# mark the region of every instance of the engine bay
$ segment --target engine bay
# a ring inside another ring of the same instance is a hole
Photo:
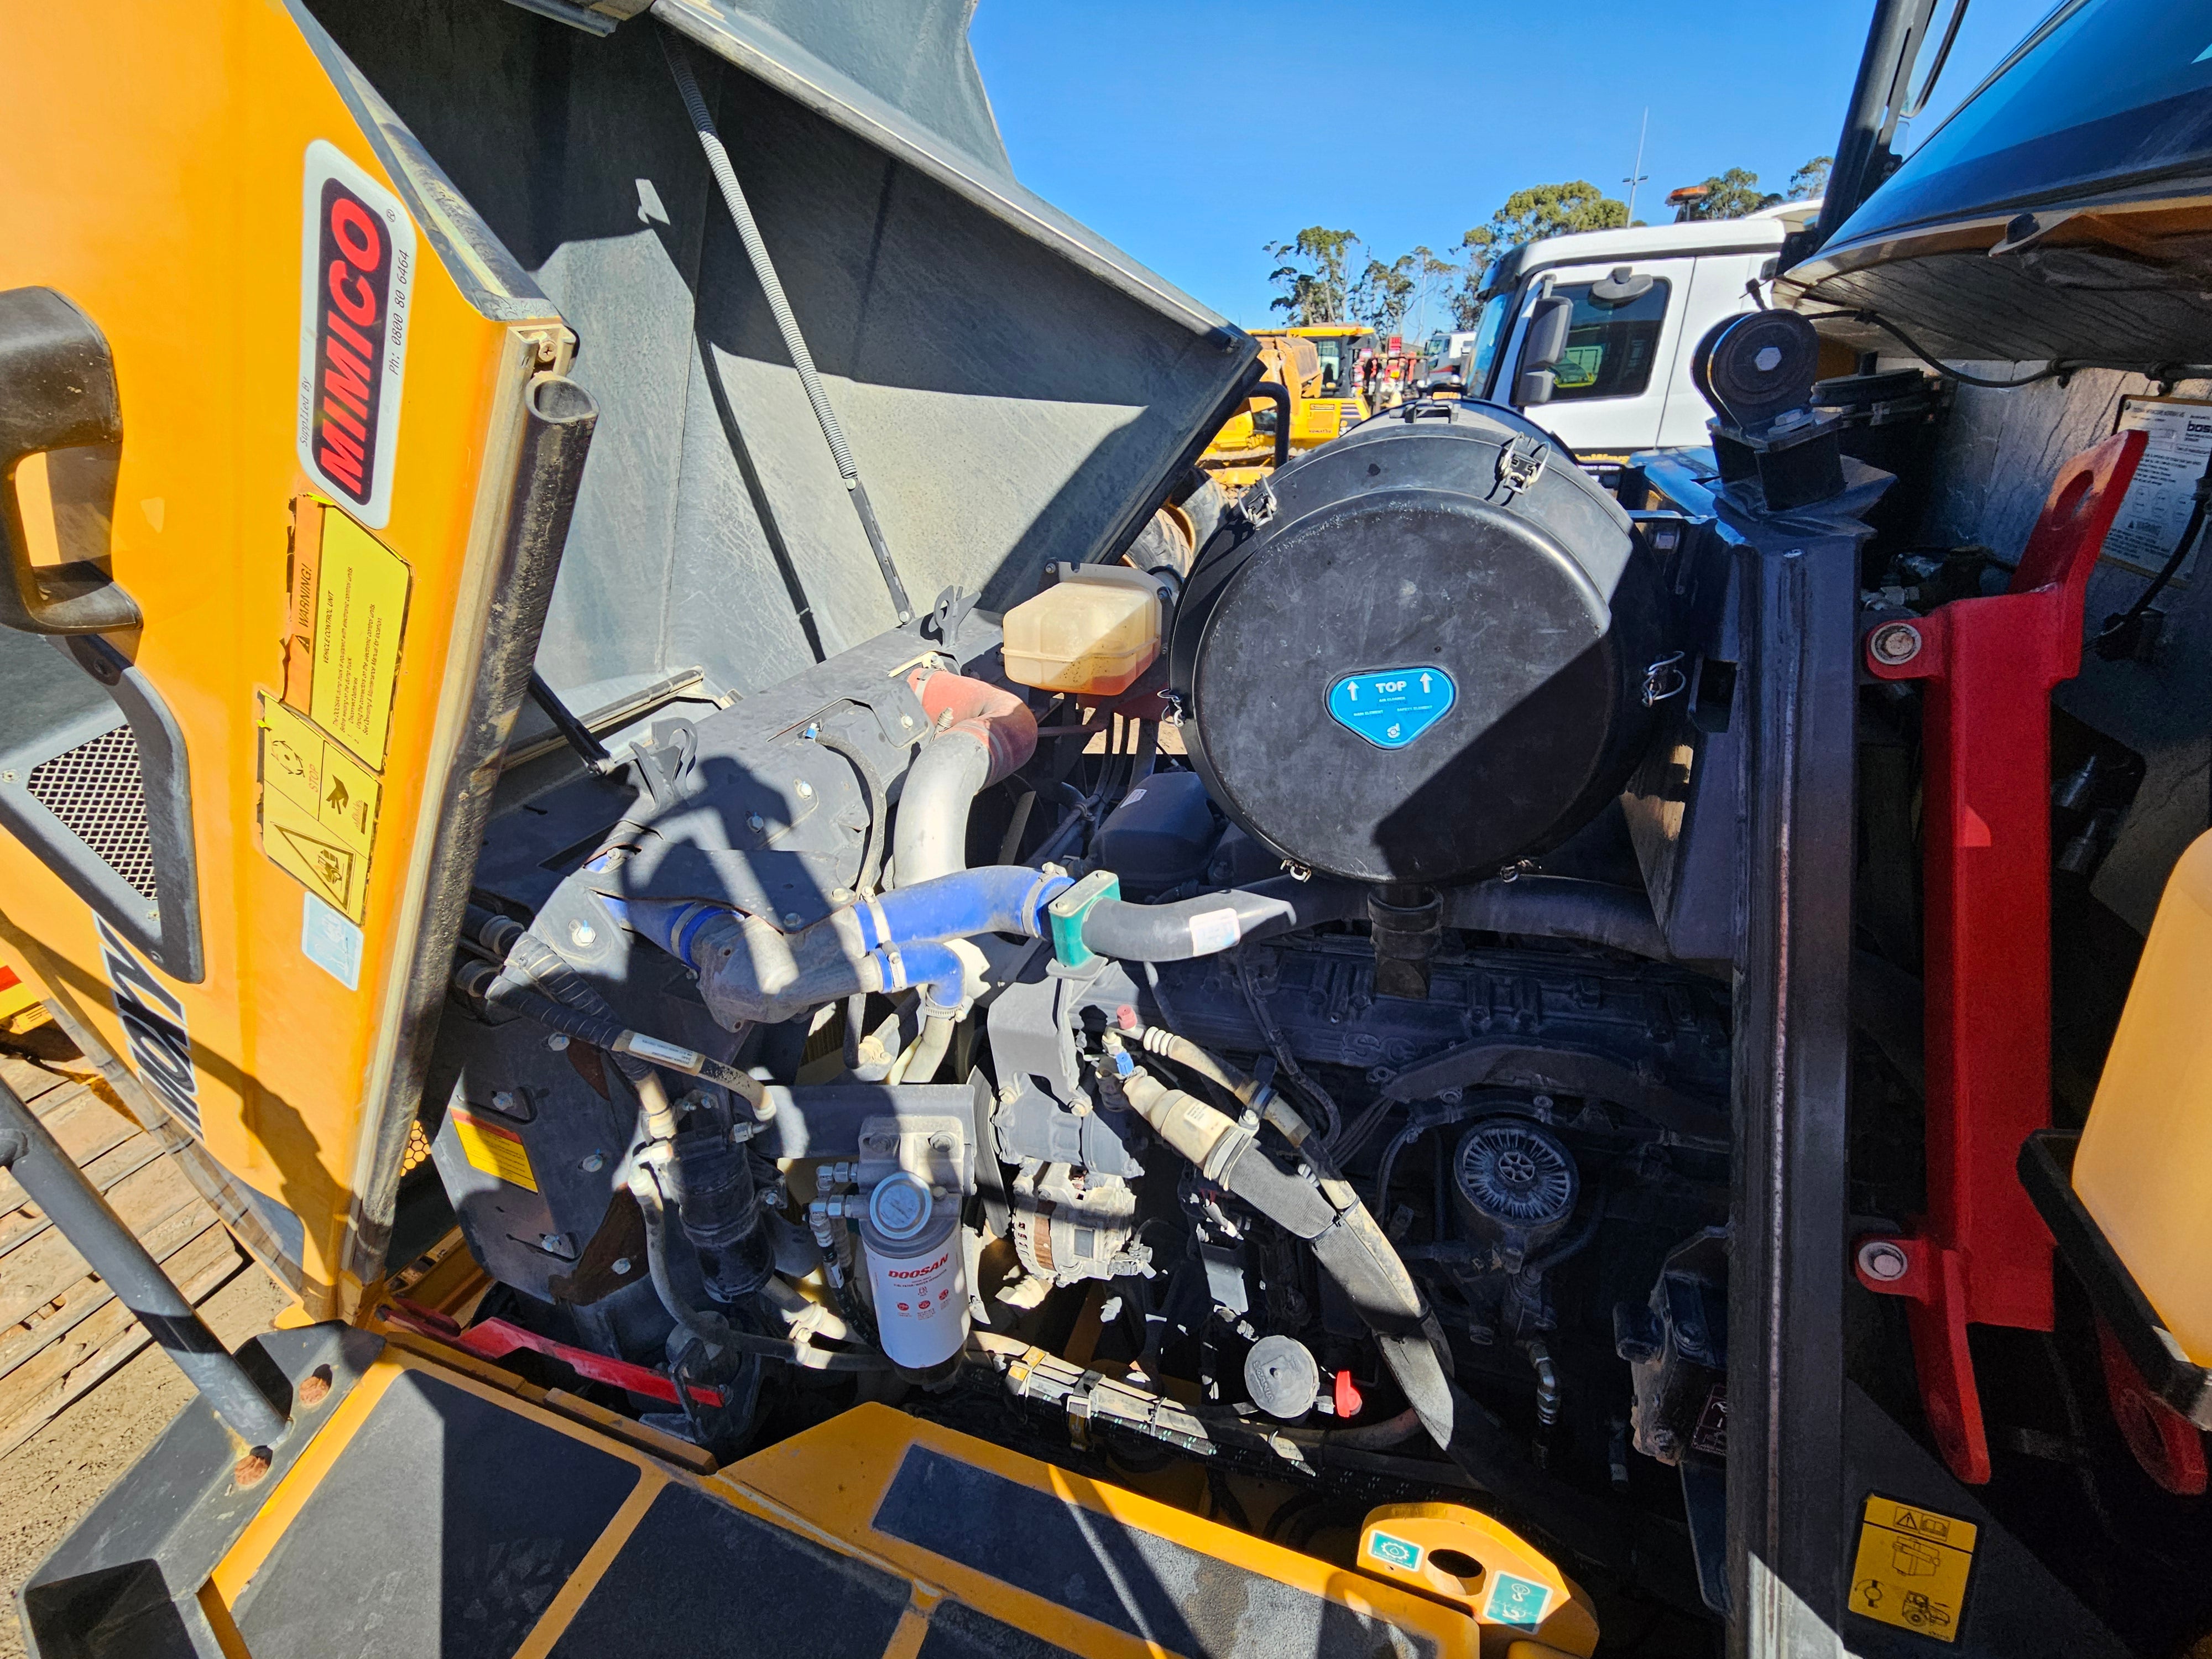
[[[1684,1498],[1723,1467],[1731,1015],[1718,964],[1675,959],[1648,896],[1622,793],[1680,684],[1662,659],[1688,543],[1643,527],[1509,412],[1469,405],[1368,426],[1228,506],[1194,496],[1179,516],[1213,528],[1194,548],[1165,516],[1109,579],[1145,585],[1166,623],[1158,659],[1117,693],[1054,692],[1011,681],[998,621],[952,592],[925,616],[742,699],[696,676],[587,724],[613,748],[518,742],[485,842],[425,1105],[434,1164],[470,1249],[499,1285],[478,1312],[676,1378],[672,1401],[605,1390],[605,1401],[730,1458],[873,1400],[1163,1493],[1302,1549],[1382,1502],[1480,1493],[1617,1587],[1697,1611]],[[1360,693],[1396,700],[1381,726],[1347,706]]]

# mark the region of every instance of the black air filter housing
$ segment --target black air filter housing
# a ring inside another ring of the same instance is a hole
[[[1558,441],[1507,409],[1462,403],[1382,415],[1286,466],[1267,481],[1274,507],[1256,525],[1232,514],[1202,550],[1178,611],[1170,672],[1189,715],[1182,730],[1192,759],[1223,810],[1285,860],[1336,876],[1374,882],[1445,884],[1481,876],[1563,842],[1620,790],[1650,728],[1644,682],[1664,647],[1660,585],[1626,514]]]

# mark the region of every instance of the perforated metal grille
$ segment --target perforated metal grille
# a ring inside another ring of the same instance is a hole
[[[27,791],[141,896],[152,902],[157,896],[139,755],[133,729],[127,723],[33,768]]]
[[[432,1156],[432,1145],[422,1124],[418,1119],[410,1124],[409,1138],[403,1157],[402,1175],[410,1173]]]

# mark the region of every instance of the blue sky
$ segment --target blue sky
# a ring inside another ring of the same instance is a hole
[[[1314,223],[1352,228],[1387,260],[1422,242],[1447,255],[1516,188],[1581,177],[1625,196],[1644,108],[1651,110],[1637,216],[1661,222],[1666,190],[1741,165],[1778,191],[1800,163],[1832,149],[1856,70],[1873,0],[1591,0],[1540,5],[1483,0],[979,0],[970,36],[1018,178],[1200,300],[1248,327],[1269,321],[1267,242]],[[1922,132],[1945,114],[2051,8],[2051,0],[1974,0]]]

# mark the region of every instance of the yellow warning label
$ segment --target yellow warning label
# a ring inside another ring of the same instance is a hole
[[[525,1145],[513,1131],[489,1122],[458,1106],[449,1110],[458,1141],[470,1165],[501,1181],[535,1192],[538,1189]]]
[[[1972,1568],[1978,1532],[1975,1523],[1878,1494],[1867,1498],[1847,1606],[1855,1613],[1947,1643],[1955,1641]]]
[[[314,629],[308,712],[317,724],[374,769],[384,767],[410,582],[409,566],[335,507],[323,508],[313,597]]]
[[[365,854],[373,849],[380,789],[377,778],[296,713],[264,693],[259,698],[262,733],[261,778],[265,787],[285,794],[298,806],[312,811],[336,839]]]
[[[365,917],[367,855],[340,841],[315,812],[301,805],[289,795],[273,788],[264,790],[261,811],[263,849],[274,862],[306,884],[309,890],[358,925]]]

